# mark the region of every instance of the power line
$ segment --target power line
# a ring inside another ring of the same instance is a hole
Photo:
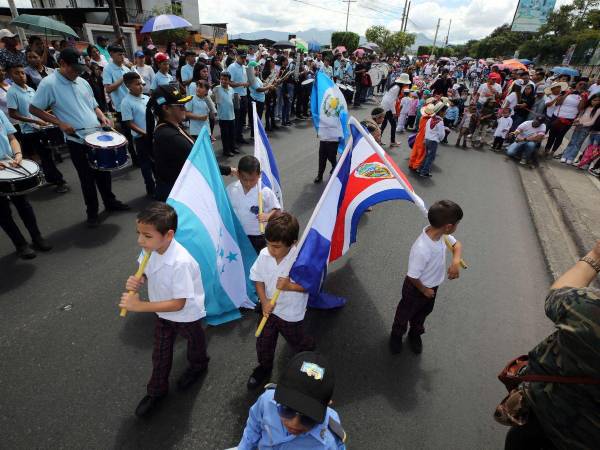
[[[292,1],[297,2],[305,5],[324,10],[340,14],[346,15],[348,13],[345,11],[343,11],[329,8],[318,5],[313,4],[303,0],[294,0]],[[376,17],[372,16],[368,16],[356,14],[352,13],[354,14],[350,14],[350,16],[355,17],[359,17],[373,20],[374,19],[379,19]]]

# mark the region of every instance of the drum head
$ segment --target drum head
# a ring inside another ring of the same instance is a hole
[[[373,86],[375,86],[379,84],[383,78],[383,75],[379,68],[375,67],[370,70],[369,71],[368,73],[371,79],[372,85]]]
[[[11,180],[30,177],[38,174],[40,170],[39,165],[34,161],[26,159],[23,159],[20,164],[21,167],[13,167],[6,169],[0,170],[0,180]],[[3,162],[7,162],[5,159]]]
[[[85,142],[89,145],[95,147],[106,148],[110,148],[122,145],[126,143],[126,138],[122,134],[112,131],[98,131],[85,136]]]
[[[305,80],[301,83],[302,85],[306,85],[310,84],[314,82],[314,79],[309,79]]]

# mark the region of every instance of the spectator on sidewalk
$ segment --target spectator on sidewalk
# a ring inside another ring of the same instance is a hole
[[[600,94],[596,94],[587,101],[585,108],[574,121],[573,124],[575,128],[568,145],[562,155],[561,163],[572,164],[579,152],[581,146],[589,134],[592,128],[596,122],[600,122]]]
[[[557,330],[529,352],[527,373],[571,377],[582,377],[596,380],[600,378],[600,368],[598,352],[600,345],[600,290],[590,286],[600,271],[600,241],[596,241],[595,247],[571,268],[554,282],[545,302],[545,313],[554,323]],[[529,409],[528,418],[526,425],[511,428],[506,436],[505,450],[528,449],[588,449],[597,448],[600,438],[600,407],[600,385],[596,384],[530,382],[523,385],[525,400]]]
[[[556,101],[557,109],[555,113],[556,118],[552,123],[550,127],[548,139],[545,147],[545,151],[547,155],[555,153],[562,143],[564,137],[570,128],[580,111],[582,111],[587,98],[586,89],[587,85],[585,81],[579,81],[574,90],[570,90],[560,95]]]
[[[514,132],[510,133],[515,136],[516,141],[507,148],[507,157],[516,158],[520,153],[521,155],[520,163],[524,165],[528,164],[538,148],[539,148],[546,132],[546,126],[543,122],[541,116],[532,121],[524,121]]]

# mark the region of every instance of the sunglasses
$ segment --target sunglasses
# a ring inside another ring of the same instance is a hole
[[[298,416],[301,424],[308,429],[312,429],[318,423],[313,419],[300,413],[295,410],[284,405],[278,404],[277,408],[279,416],[287,420],[291,420]]]

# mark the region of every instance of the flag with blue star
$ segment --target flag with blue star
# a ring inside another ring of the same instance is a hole
[[[176,238],[196,260],[200,266],[205,294],[205,306],[207,313],[207,322],[212,325],[218,325],[241,317],[239,307],[253,308],[257,301],[253,284],[249,279],[249,271],[256,258],[255,252],[230,204],[214,153],[207,129],[203,128],[166,202],[174,207],[178,215],[178,224]]]

